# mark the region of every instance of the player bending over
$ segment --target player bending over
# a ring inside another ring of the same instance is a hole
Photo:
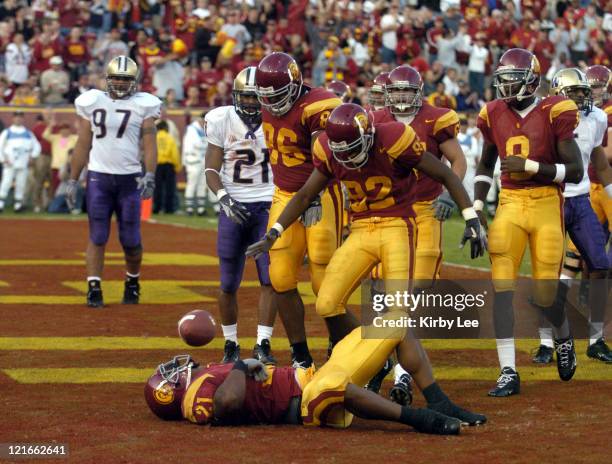
[[[149,93],[137,92],[138,67],[133,60],[125,56],[117,56],[109,62],[106,69],[107,92],[92,89],[79,96],[75,101],[76,112],[80,118],[77,141],[74,151],[66,196],[69,206],[75,204],[79,176],[86,164],[88,169],[86,195],[89,224],[89,242],[86,253],[88,291],[87,296],[87,305],[95,308],[104,306],[101,284],[105,249],[109,237],[112,214],[116,215],[119,232],[119,239],[124,251],[127,270],[122,304],[138,304],[140,293],[139,277],[143,251],[140,228],[141,198],[150,199],[154,193],[157,158],[155,121],[160,115],[161,100]],[[145,172],[143,177],[140,156],[140,144],[142,140]]]
[[[420,432],[443,435],[459,434],[461,424],[478,425],[486,423],[486,417],[460,408],[449,399],[434,379],[427,356],[422,349],[416,350],[400,330],[395,334],[398,338],[378,339],[363,339],[359,327],[337,344],[329,360],[315,374],[312,369],[267,366],[254,359],[241,360],[233,364],[212,364],[202,368],[187,355],[178,356],[158,367],[145,386],[145,398],[151,411],[162,419],[171,420],[185,419],[198,424],[228,425],[247,424],[301,424],[311,426],[349,427],[354,416],[372,420],[388,420],[410,425]],[[377,372],[394,350],[404,368],[412,373],[427,403],[427,408],[415,409],[397,404],[361,387]]]
[[[255,92],[255,67],[246,67],[236,77],[233,84],[233,106],[223,106],[210,111],[206,116],[206,134],[208,138],[208,146],[205,161],[207,181],[210,189],[216,194],[221,206],[218,230],[217,250],[220,261],[221,287],[218,302],[225,342],[223,363],[236,362],[240,357],[240,349],[237,336],[237,324],[238,310],[236,294],[242,280],[245,262],[245,249],[254,242],[266,231],[274,186],[261,121],[261,108]],[[275,363],[270,344],[276,312],[273,307],[272,290],[269,274],[269,257],[267,253],[255,260],[261,288],[259,307],[259,322],[253,356],[267,363]]]

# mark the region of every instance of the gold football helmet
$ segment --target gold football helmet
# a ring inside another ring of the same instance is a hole
[[[579,109],[587,112],[591,111],[593,102],[591,96],[591,88],[584,72],[577,68],[567,68],[559,70],[555,73],[551,81],[550,92],[551,95],[562,95],[574,101]]]
[[[122,99],[128,97],[134,93],[136,89],[137,81],[139,72],[138,67],[134,60],[126,56],[118,56],[110,60],[106,68],[106,75],[107,89],[111,97]]]
[[[233,82],[232,96],[235,109],[239,116],[248,124],[255,124],[259,125],[261,121],[261,106],[257,98],[255,79],[256,66],[251,66],[244,69],[238,73]]]

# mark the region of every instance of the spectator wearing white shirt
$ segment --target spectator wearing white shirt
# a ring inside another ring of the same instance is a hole
[[[239,14],[238,10],[231,10],[228,15],[228,21],[221,28],[221,32],[227,33],[227,36],[232,38],[237,42],[233,50],[234,55],[242,53],[243,50],[246,43],[251,41],[252,39],[251,35],[248,30],[244,25],[239,23]]]
[[[113,57],[124,55],[129,55],[129,49],[126,43],[121,40],[121,34],[119,29],[113,28],[107,36],[97,48],[94,53],[101,61],[104,64],[108,63]]]
[[[398,13],[398,5],[391,5],[387,13],[382,16],[380,22],[380,26],[382,33],[382,45],[380,50],[381,58],[383,63],[395,63],[396,59],[396,49],[398,41],[397,36],[397,31],[400,26],[400,23]]]
[[[438,49],[437,61],[439,61],[446,68],[455,68],[459,65],[456,60],[456,51],[460,48],[463,43],[463,37],[454,35],[452,31],[447,29],[442,37],[437,37],[436,45]]]
[[[485,37],[481,34],[477,34],[476,37],[475,43],[469,47],[468,76],[469,85],[470,89],[477,92],[479,96],[483,96],[484,92],[484,84],[486,64],[489,55],[489,51],[485,45]]]
[[[446,74],[442,80],[444,84],[445,88],[445,93],[456,97],[459,93],[460,89],[459,86],[457,70],[454,68],[449,68],[446,70]]]
[[[6,47],[5,56],[5,62],[6,76],[11,83],[18,85],[25,83],[29,76],[29,68],[28,70],[32,55],[30,48],[24,40],[23,34],[17,33],[13,36],[13,41]]]
[[[62,68],[63,62],[61,56],[53,56],[49,61],[51,67],[43,72],[40,79],[41,85],[41,99],[43,104],[57,104],[66,102],[65,94],[67,93],[70,87],[70,78],[68,73]]]
[[[0,161],[3,165],[2,178],[0,185],[0,213],[4,208],[6,199],[10,190],[14,182],[14,212],[20,212],[24,210],[23,202],[26,189],[26,185],[28,174],[28,168],[34,158],[36,158],[40,155],[41,147],[35,135],[24,126],[24,116],[22,111],[15,111],[13,118],[13,124],[0,134]]]
[[[475,135],[468,133],[468,123],[467,119],[460,119],[460,131],[457,135],[457,139],[466,159],[467,169],[463,181],[463,185],[471,199],[473,202],[474,194],[474,179],[480,155],[478,142]]]

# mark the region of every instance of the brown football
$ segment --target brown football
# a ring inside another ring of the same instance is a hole
[[[216,324],[212,315],[208,312],[204,310],[193,310],[182,317],[178,323],[178,331],[181,338],[190,346],[202,346],[207,344],[215,338]]]

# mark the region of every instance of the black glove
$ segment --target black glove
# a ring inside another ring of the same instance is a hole
[[[320,221],[322,216],[322,208],[321,199],[320,195],[315,198],[301,216],[300,220],[306,228],[314,225]]]
[[[245,255],[248,256],[253,256],[254,259],[258,259],[261,255],[268,252],[271,248],[276,240],[280,237],[280,233],[275,229],[270,229],[260,241],[254,243],[247,248]]]
[[[153,195],[155,187],[155,173],[147,172],[144,176],[136,179],[138,184],[138,189],[140,190],[141,198],[144,199],[150,199]]]
[[[223,209],[226,216],[233,222],[240,225],[244,225],[249,218],[250,217],[250,213],[245,206],[241,203],[233,199],[233,198],[227,193],[219,198],[219,203]]]
[[[466,225],[460,246],[462,249],[466,242],[470,241],[471,257],[472,259],[484,255],[484,253],[487,248],[487,239],[485,229],[482,227],[478,218],[473,218],[466,221]]]
[[[444,221],[451,217],[452,214],[455,209],[456,205],[448,191],[444,191],[436,200],[433,205],[434,211],[435,209],[434,216],[440,221]]]
[[[71,211],[75,209],[76,205],[76,200],[78,188],[78,181],[73,179],[69,179],[67,183],[65,194],[65,199],[69,210]]]

